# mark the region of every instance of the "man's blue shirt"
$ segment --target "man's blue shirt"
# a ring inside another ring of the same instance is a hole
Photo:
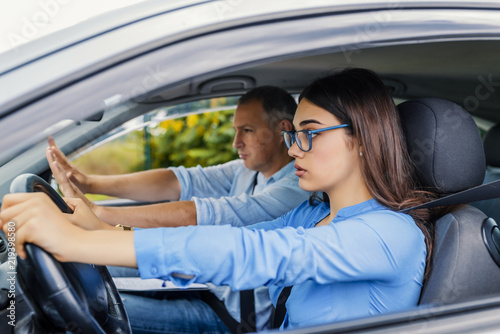
[[[262,174],[246,168],[241,160],[235,160],[221,165],[203,168],[199,166],[191,168],[179,167],[171,168],[179,181],[182,190],[180,200],[193,200],[196,206],[197,220],[197,225],[219,225],[246,226],[259,222],[272,220],[295,208],[310,195],[298,187],[298,179],[294,173],[293,160],[266,180]],[[257,182],[254,190],[254,182],[257,174]]]

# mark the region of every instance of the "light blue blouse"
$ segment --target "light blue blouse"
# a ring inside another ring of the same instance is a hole
[[[181,190],[180,200],[192,200],[196,203],[197,225],[221,225],[246,226],[260,222],[272,220],[295,208],[308,198],[310,194],[302,190],[298,185],[298,178],[295,174],[294,161],[290,162],[266,180],[263,174],[249,169],[244,166],[243,160],[239,159],[218,165],[204,168],[200,166],[190,168],[180,167],[170,167],[180,182]],[[272,307],[267,288],[260,287],[255,290],[256,327],[260,330],[268,328],[272,311]],[[228,287],[217,287],[209,284],[210,289],[225,305],[228,311],[236,321],[240,322],[240,306],[239,293],[232,293]]]
[[[374,200],[370,200],[341,210],[329,225],[312,228],[330,212],[326,203],[310,205],[306,201],[296,209],[273,221],[257,224],[247,228],[237,228],[229,226],[206,226],[137,230],[134,234],[135,249],[141,278],[159,278],[171,280],[181,286],[195,282],[199,283],[212,282],[217,285],[228,285],[237,290],[253,288],[268,284],[272,302],[275,303],[283,287],[294,285],[286,305],[288,314],[282,327],[292,328],[327,323],[391,311],[398,311],[417,305],[425,267],[426,250],[424,236],[411,217],[405,214],[394,212],[380,205]]]

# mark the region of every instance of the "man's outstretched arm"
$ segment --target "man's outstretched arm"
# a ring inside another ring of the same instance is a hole
[[[181,194],[181,190],[179,182],[175,174],[170,169],[158,169],[134,173],[119,175],[87,175],[74,166],[57,146],[52,138],[49,138],[49,147],[46,153],[47,159],[54,176],[60,185],[63,181],[60,174],[62,173],[83,193],[87,193],[102,194],[122,198],[126,198],[139,201],[147,201],[152,202],[170,200],[178,200]],[[74,197],[74,194],[66,193],[62,190],[63,194],[67,197]],[[57,162],[60,170],[54,168],[54,162]]]
[[[122,207],[95,206],[94,213],[103,221],[113,226],[119,224],[143,228],[166,227],[186,226],[191,225],[197,225],[197,219],[195,203],[192,201],[178,201],[172,202],[140,206]]]
[[[69,178],[64,172],[57,161],[53,161],[49,164],[55,178],[58,183],[61,190],[66,198],[78,198],[84,201],[86,205],[90,207],[94,213],[99,219],[112,226],[119,224],[137,227],[169,227],[176,226],[197,225],[196,207],[194,202],[190,201],[179,201],[150,205],[126,207],[115,207],[99,206],[88,200],[75,184]]]

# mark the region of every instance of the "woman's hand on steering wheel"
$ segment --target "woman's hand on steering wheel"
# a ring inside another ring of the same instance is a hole
[[[0,216],[0,225],[9,237],[8,241],[14,243],[18,254],[24,260],[19,260],[16,267],[19,277],[19,283],[27,296],[29,295],[40,307],[33,310],[37,318],[46,320],[49,326],[60,329],[66,324],[74,324],[78,332],[98,334],[107,333],[131,334],[131,330],[127,315],[123,304],[105,264],[136,266],[133,238],[133,234],[121,231],[87,231],[73,224],[69,220],[88,220],[94,217],[91,210],[80,200],[72,199],[68,205],[50,185],[38,176],[31,174],[21,174],[13,180],[10,187],[11,195],[4,196]],[[102,264],[97,266],[85,263]],[[69,263],[59,263],[55,258],[60,261]]]
[[[56,259],[60,261],[70,261],[75,258],[73,253],[80,251],[74,246],[82,243],[81,241],[88,232],[69,222],[67,214],[63,214],[50,198],[45,193],[17,193],[4,196],[0,214],[0,225],[7,235],[14,229],[15,233],[15,248],[18,255],[25,260],[26,254],[24,247],[24,243],[34,243],[53,254]]]
[[[99,220],[81,199],[66,199],[68,205],[74,210],[74,214],[63,214],[49,197],[42,193],[19,193],[4,196],[0,215],[1,225],[6,234],[9,227],[14,227],[16,235],[16,250],[21,258],[25,257],[23,243],[28,242],[34,243],[53,254],[58,261],[67,261],[72,259],[71,253],[74,249],[75,241],[80,240],[85,234],[86,230],[115,230],[117,229]],[[15,221],[15,227],[7,222]]]

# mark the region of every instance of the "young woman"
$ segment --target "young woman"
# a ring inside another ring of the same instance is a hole
[[[322,199],[314,198],[276,220],[242,228],[223,226],[205,226],[137,230],[132,233],[95,229],[103,225],[79,200],[67,200],[76,210],[72,216],[61,214],[44,194],[13,194],[4,197],[0,218],[4,224],[15,220],[17,231],[17,249],[19,256],[24,257],[23,243],[32,242],[41,246],[60,260],[138,267],[142,278],[160,278],[170,280],[179,285],[210,282],[240,290],[268,285],[273,304],[284,287],[293,286],[286,305],[287,314],[281,328],[291,328],[319,324],[408,308],[417,304],[426,269],[426,260],[432,251],[431,226],[427,223],[430,212],[423,210],[406,214],[397,211],[427,201],[428,194],[418,191],[413,172],[400,127],[398,113],[383,83],[373,72],[362,69],[349,69],[315,81],[303,91],[294,120],[296,132],[284,132],[283,136],[295,161],[296,172],[301,189],[322,194]],[[77,226],[93,226],[94,230],[85,230]]]

